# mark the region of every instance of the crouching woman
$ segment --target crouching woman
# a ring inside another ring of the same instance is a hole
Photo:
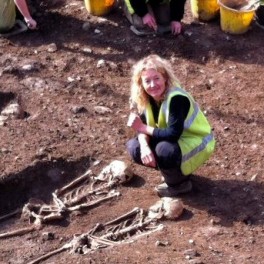
[[[16,18],[16,6],[20,12],[23,16],[28,28],[32,29],[36,29],[37,25],[37,23],[32,17],[28,8],[28,6],[26,0],[0,0],[0,33],[3,33],[7,32],[13,28],[15,24]]]
[[[155,188],[159,196],[173,197],[183,193],[189,192],[192,188],[192,184],[189,176],[206,161],[210,157],[214,150],[215,146],[215,140],[210,126],[208,121],[191,95],[180,87],[179,83],[172,70],[170,63],[166,60],[156,55],[150,55],[136,63],[133,68],[131,90],[131,104],[136,108],[137,114],[131,112],[127,125],[132,128],[138,133],[137,137],[130,139],[127,143],[127,149],[132,158],[136,163],[159,169],[164,178],[164,182]]]

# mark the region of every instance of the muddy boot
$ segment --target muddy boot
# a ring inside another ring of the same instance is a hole
[[[188,180],[174,186],[169,186],[165,183],[163,183],[157,186],[155,189],[159,196],[164,197],[177,197],[178,195],[190,192],[192,189],[192,182],[189,180]]]
[[[176,168],[172,168],[174,169],[169,169],[163,170],[165,169],[160,169],[161,173],[164,178],[164,183],[158,185],[155,189],[160,196],[170,197],[174,197],[184,193],[190,192],[192,189],[192,184],[190,180],[190,176],[186,176],[181,173],[180,169]]]

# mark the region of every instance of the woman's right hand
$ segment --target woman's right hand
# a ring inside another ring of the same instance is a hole
[[[153,16],[149,13],[148,13],[141,19],[143,20],[143,24],[148,26],[156,31],[157,31],[157,24],[155,19],[154,16]]]
[[[29,29],[33,30],[37,28],[37,23],[31,16],[30,18],[26,18],[24,19]]]
[[[156,165],[156,161],[153,153],[149,147],[150,146],[146,145],[142,147],[141,148],[141,160],[142,162],[145,166],[154,167],[155,169]]]

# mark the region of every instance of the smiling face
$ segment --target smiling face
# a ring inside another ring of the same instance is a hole
[[[166,90],[166,81],[162,74],[161,73],[154,69],[149,69],[142,71],[141,77],[142,83],[142,85],[147,94],[154,98],[155,101],[161,101]]]

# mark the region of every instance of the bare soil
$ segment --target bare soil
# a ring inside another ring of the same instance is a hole
[[[221,31],[218,19],[208,23],[194,22],[188,1],[184,21],[184,34],[177,37],[171,35],[138,37],[129,30],[129,25],[119,7],[104,18],[88,15],[82,0],[52,3],[52,1],[34,1],[35,16],[39,24],[39,30],[0,39],[0,111],[13,101],[18,101],[23,108],[23,118],[7,120],[0,127],[0,216],[22,207],[32,197],[41,199],[47,203],[52,199],[51,193],[90,168],[96,173],[113,160],[129,160],[124,144],[134,133],[125,126],[129,112],[130,70],[134,62],[146,55],[156,53],[170,60],[183,87],[192,94],[205,112],[213,128],[217,141],[217,148],[212,158],[193,175],[194,191],[181,197],[185,208],[183,215],[176,221],[163,221],[165,227],[162,231],[137,240],[133,243],[100,250],[88,255],[70,254],[66,251],[48,259],[42,263],[149,263],[153,264],[182,263],[263,263],[264,253],[264,197],[263,174],[264,142],[263,138],[264,118],[264,67],[263,31],[253,23],[250,30],[245,35],[230,35]],[[97,223],[105,222],[136,207],[147,209],[159,199],[153,188],[161,182],[159,172],[133,164],[136,176],[130,183],[119,188],[123,196],[105,203],[79,215],[72,214],[64,220],[55,222],[29,234],[0,240],[0,263],[26,263],[50,251],[60,247],[72,239],[73,235],[85,232]],[[0,233],[23,227],[29,227],[29,223],[21,220],[19,214],[0,223]],[[96,110],[98,106],[109,107],[109,111],[103,114]],[[44,239],[44,232],[50,232],[55,235],[53,240]],[[158,240],[163,241],[166,246],[156,246]],[[102,161],[97,167],[93,165],[95,161]],[[195,253],[190,257],[187,250]]]

